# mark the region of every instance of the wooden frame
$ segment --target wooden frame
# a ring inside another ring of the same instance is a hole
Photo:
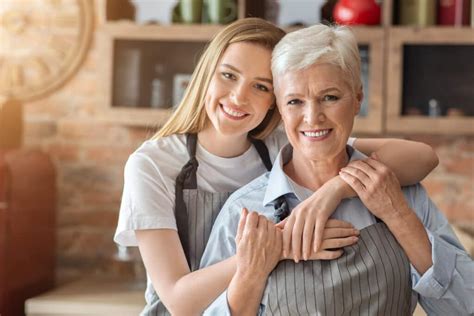
[[[382,132],[383,120],[383,104],[384,72],[383,64],[384,56],[384,31],[382,28],[366,27],[354,27],[353,29],[359,44],[365,45],[369,45],[369,56],[370,60],[369,71],[369,90],[370,88],[368,104],[369,107],[368,116],[364,117],[356,117],[354,124],[353,132],[358,133],[378,133]]]
[[[137,40],[199,42],[207,42],[223,27],[218,25],[184,25],[184,24],[160,26],[154,25],[148,25],[140,26],[133,23],[125,22],[118,22],[116,23],[108,23],[103,26],[104,39],[102,44],[109,57],[103,67],[104,81],[106,84],[106,98],[105,102],[106,106],[98,115],[99,120],[126,125],[137,126],[157,127],[165,123],[172,113],[172,109],[133,108],[114,106],[112,103],[113,81],[114,41],[128,39]]]
[[[439,134],[453,134],[474,135],[474,118],[470,117],[444,117],[436,118],[417,116],[413,117],[401,115],[402,98],[403,62],[403,44],[450,44],[469,45],[474,44],[474,29],[468,28],[435,27],[429,28],[397,27],[389,29],[388,51],[387,82],[386,86],[387,94],[387,98],[386,127],[388,132]]]

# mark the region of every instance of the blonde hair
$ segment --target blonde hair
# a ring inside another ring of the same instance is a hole
[[[317,63],[329,63],[340,67],[347,76],[349,85],[354,93],[358,93],[362,89],[362,85],[360,71],[360,57],[356,38],[352,32],[348,27],[334,25],[330,26],[319,24],[287,34],[276,46],[272,54],[272,73],[275,82],[280,75],[289,71],[302,70],[311,66]]]
[[[226,49],[231,44],[241,42],[248,42],[256,44],[272,50],[278,42],[285,34],[285,32],[271,23],[259,18],[245,18],[237,21],[229,25],[219,32],[208,45],[200,59],[196,68],[193,73],[188,87],[186,90],[183,98],[176,110],[164,125],[151,139],[155,139],[175,134],[194,133],[198,133],[204,128],[207,121],[207,114],[205,110],[205,97],[211,80],[213,76],[219,60]],[[274,105],[269,111],[262,123],[253,130],[249,132],[250,136],[261,139],[267,136],[280,123],[280,114]]]

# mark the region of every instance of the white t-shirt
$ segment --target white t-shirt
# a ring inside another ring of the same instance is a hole
[[[123,246],[137,246],[134,230],[143,229],[177,229],[174,212],[175,198],[175,180],[182,168],[189,159],[186,147],[186,135],[172,135],[155,140],[146,140],[129,158],[124,169],[124,187],[121,204],[118,223],[114,238],[115,242]],[[232,158],[222,158],[208,152],[198,142],[196,150],[196,157],[199,163],[197,171],[197,185],[199,189],[211,192],[233,192],[267,171],[253,145],[248,150],[240,156]],[[264,140],[269,151],[271,162],[275,160],[280,148],[288,142],[284,131],[277,129]],[[355,139],[350,138],[348,144],[352,145]]]

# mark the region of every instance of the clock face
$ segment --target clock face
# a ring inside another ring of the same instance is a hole
[[[40,97],[57,88],[69,78],[77,69],[84,57],[91,38],[93,22],[92,0],[0,0],[0,96],[26,101]]]

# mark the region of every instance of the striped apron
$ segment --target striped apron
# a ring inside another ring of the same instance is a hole
[[[199,267],[201,258],[208,240],[215,220],[223,205],[232,192],[210,192],[197,189],[196,175],[198,164],[195,154],[196,152],[197,138],[197,134],[187,134],[187,149],[190,159],[183,167],[176,180],[175,201],[175,213],[179,237],[185,253],[187,261],[191,271],[196,271]],[[147,289],[147,305],[140,315],[170,315],[154,290]],[[260,140],[249,138],[256,149],[267,170],[271,170],[272,165],[268,151],[264,143]]]
[[[270,315],[395,315],[410,315],[411,309],[411,294],[410,263],[403,250],[389,230],[383,222],[378,222],[361,230],[359,240],[355,245],[344,247],[344,254],[336,260],[301,261],[297,264],[290,260],[281,261],[270,275],[267,285],[266,293],[268,293],[265,314]]]

